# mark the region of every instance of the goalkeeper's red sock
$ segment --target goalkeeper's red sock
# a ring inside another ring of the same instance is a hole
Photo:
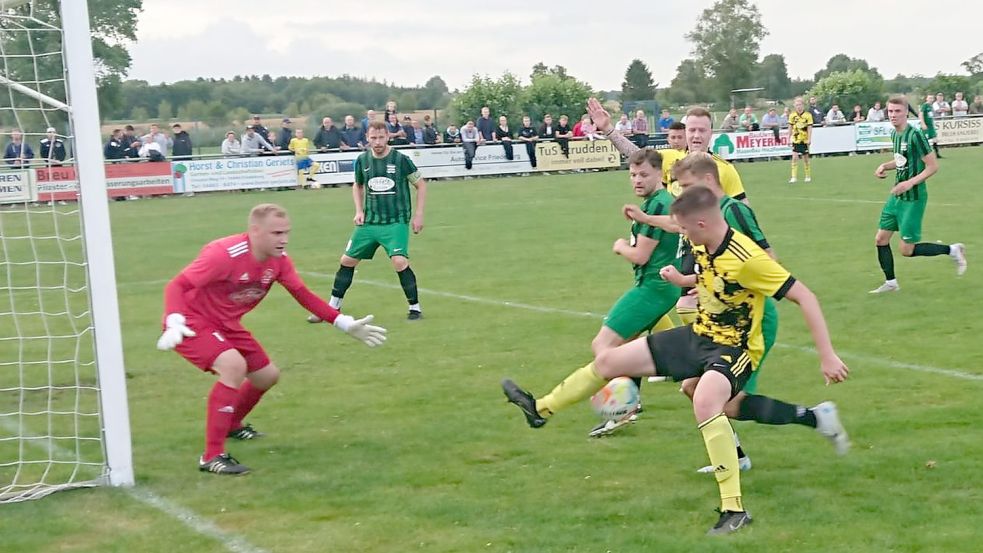
[[[252,410],[267,390],[263,390],[256,387],[247,379],[238,390],[238,398],[233,419],[229,430],[235,430],[242,427],[243,420]]]
[[[235,414],[239,391],[220,382],[216,382],[209,395],[207,403],[206,422],[206,446],[203,460],[207,461],[224,452],[224,444],[231,427]]]

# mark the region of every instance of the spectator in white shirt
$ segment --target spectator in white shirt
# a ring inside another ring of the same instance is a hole
[[[837,125],[845,123],[846,121],[845,115],[843,113],[840,109],[838,105],[834,104],[831,108],[827,113],[825,119],[827,125]]]
[[[878,101],[868,110],[867,119],[868,122],[880,122],[885,121],[885,114],[880,101]]]
[[[952,115],[956,117],[963,117],[968,115],[969,105],[965,100],[962,92],[956,92],[954,101],[951,103]]]
[[[932,105],[933,115],[936,118],[951,116],[952,112],[949,102],[945,101],[943,93],[939,92],[936,95],[935,101]]]
[[[239,155],[242,153],[241,144],[232,130],[226,133],[226,137],[221,146],[221,150],[222,154],[228,156]]]
[[[630,136],[632,133],[632,127],[631,123],[628,119],[627,114],[622,114],[618,122],[615,126],[615,131],[625,136]]]

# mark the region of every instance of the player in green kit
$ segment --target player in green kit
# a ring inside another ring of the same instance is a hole
[[[901,231],[900,251],[904,257],[949,255],[955,262],[958,276],[964,274],[967,267],[964,244],[958,243],[947,245],[920,241],[922,221],[928,200],[927,180],[938,171],[936,156],[930,151],[927,136],[907,122],[907,101],[902,96],[889,99],[887,108],[888,118],[893,127],[892,136],[894,158],[878,166],[874,176],[884,179],[889,170],[896,170],[896,182],[882,211],[875,239],[879,264],[885,275],[885,283],[870,292],[876,294],[901,290],[894,273],[894,260],[890,245],[894,232]]]
[[[922,104],[918,113],[921,129],[930,144],[934,149],[937,159],[942,159],[937,142],[937,132],[934,123],[932,102],[934,98],[932,95],[928,95]]]
[[[592,343],[593,357],[598,358],[606,352],[632,340],[651,327],[673,308],[679,296],[679,288],[668,283],[658,275],[661,268],[674,262],[678,245],[678,236],[644,224],[632,224],[631,240],[617,239],[612,250],[634,266],[635,285],[620,297],[610,310]],[[668,214],[673,199],[662,184],[662,159],[659,151],[646,149],[634,152],[629,158],[629,167],[632,185],[636,195],[643,198],[642,210],[653,215]],[[539,427],[546,423],[547,417],[575,402],[564,400],[567,394],[558,391],[577,381],[576,373],[593,371],[591,362],[559,384],[550,394],[534,400],[531,396],[517,400],[518,395],[525,394],[510,380],[503,380],[502,387],[509,400],[523,408],[523,399],[536,403],[540,412],[527,412],[527,420],[532,427]],[[610,425],[598,425],[589,434],[595,437],[606,434],[630,421],[628,416]]]
[[[605,350],[624,344],[650,329],[658,332],[672,327],[671,320],[660,321],[673,307],[679,296],[679,289],[663,280],[658,273],[662,267],[674,261],[678,247],[678,235],[642,223],[632,222],[630,241],[620,237],[613,245],[613,251],[632,264],[634,272],[634,286],[623,294],[611,308],[591,345],[595,357]],[[673,198],[662,184],[662,157],[660,151],[645,149],[634,152],[629,158],[629,172],[634,193],[643,200],[639,210],[650,215],[667,215]],[[636,414],[632,413],[618,420],[608,420],[594,427],[589,433],[589,437],[600,437],[611,433],[632,421]],[[640,377],[635,383],[640,385]]]
[[[408,263],[410,227],[415,235],[423,230],[426,184],[411,159],[388,145],[388,131],[382,121],[369,123],[366,136],[370,148],[356,159],[354,164],[355,182],[353,193],[355,208],[355,229],[341,258],[339,268],[336,274],[329,304],[337,309],[340,308],[344,295],[352,283],[355,268],[361,260],[372,259],[377,249],[383,247],[390,259],[409,304],[408,320],[422,319],[422,311],[419,304],[416,277]],[[416,211],[412,211],[410,185],[416,188]],[[321,321],[312,315],[307,321],[314,323]]]

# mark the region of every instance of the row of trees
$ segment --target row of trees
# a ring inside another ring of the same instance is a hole
[[[759,93],[740,97],[742,101],[756,97],[783,100],[802,94],[816,95],[826,104],[835,101],[845,105],[859,103],[866,106],[890,93],[909,93],[944,92],[949,98],[958,90],[970,95],[983,92],[983,53],[978,54],[962,64],[969,76],[939,75],[934,78],[899,75],[888,81],[865,60],[840,54],[831,57],[825,67],[816,72],[812,79],[793,79],[789,77],[784,55],[771,53],[759,60],[760,42],[768,34],[762,23],[758,8],[749,0],[720,0],[703,12],[697,25],[686,37],[693,44],[692,57],[681,62],[669,87],[659,90],[647,66],[640,59],[633,60],[626,70],[620,96],[622,100],[658,100],[669,104],[718,103],[729,106],[732,98],[731,90],[763,87]]]

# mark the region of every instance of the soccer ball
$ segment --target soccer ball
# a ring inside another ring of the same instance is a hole
[[[591,405],[595,412],[604,420],[615,420],[625,417],[639,406],[639,389],[633,380],[628,377],[618,377],[608,382],[603,388],[591,397]]]

